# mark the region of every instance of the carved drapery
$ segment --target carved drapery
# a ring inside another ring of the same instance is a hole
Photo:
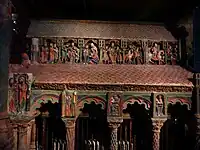
[[[176,64],[178,60],[179,56],[178,43],[176,42],[169,42],[157,41],[159,42],[151,41],[147,41],[146,39],[140,40],[132,39],[104,39],[106,40],[98,39],[89,39],[79,38],[81,39],[67,37],[61,38],[53,37],[50,38],[46,37],[40,39],[39,43],[37,38],[32,38],[32,47],[31,51],[32,55],[32,62],[35,62],[37,56],[39,51],[41,57],[36,60],[41,63],[72,63],[95,64],[101,63],[106,64],[150,64],[155,64],[159,65],[168,64]]]
[[[66,137],[67,145],[66,143],[67,147],[66,145],[66,150],[74,150],[75,148],[75,122],[76,122],[75,118],[71,118],[64,120],[66,127]]]
[[[123,119],[121,118],[113,117],[111,118],[110,116],[108,119],[107,117],[108,124],[109,122],[109,127],[111,131],[111,139],[110,150],[118,150],[118,135],[117,137],[118,128],[121,124],[123,121]]]
[[[160,150],[160,136],[161,128],[163,127],[164,123],[166,120],[167,119],[152,118],[153,130],[153,141],[152,146],[153,144],[153,150]]]

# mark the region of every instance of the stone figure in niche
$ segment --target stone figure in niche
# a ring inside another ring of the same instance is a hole
[[[18,80],[19,95],[19,100],[20,110],[21,110],[25,109],[27,100],[29,97],[28,88],[29,88],[25,77],[24,76],[20,76]]]
[[[119,107],[120,100],[120,96],[119,95],[115,95],[111,97],[110,102],[110,115],[113,116],[119,116],[120,114],[120,105]]]
[[[89,64],[98,64],[99,61],[98,50],[94,43],[92,42],[90,45],[90,49],[89,60]]]
[[[54,51],[54,62],[58,62],[59,58],[59,52],[58,48],[56,44],[55,43],[53,47]]]
[[[47,63],[48,59],[48,47],[46,42],[44,45],[44,46],[41,47],[41,63]]]
[[[156,43],[155,42],[152,48],[150,48],[149,57],[149,61],[151,64],[155,64],[160,65],[165,63],[164,59],[165,55],[164,51],[162,50],[158,50],[158,44]]]
[[[111,60],[111,63],[116,63],[116,49],[115,42],[111,42],[111,43],[108,50]]]
[[[72,41],[68,48],[67,49],[67,53],[68,59],[70,63],[78,63],[79,59],[79,53],[80,53],[78,48],[76,47],[74,42]]]
[[[122,48],[121,50],[119,45],[117,45],[116,48],[116,63],[118,64],[122,64],[123,62],[123,53]]]
[[[25,111],[27,102],[29,99],[30,95],[29,90],[28,79],[28,75],[24,74],[20,75],[21,74],[14,74],[13,78],[10,78],[9,80],[9,84],[13,92],[13,97],[15,101],[11,105],[14,107],[15,106],[17,112],[21,112]]]
[[[125,63],[128,64],[132,64],[133,63],[134,51],[134,46],[133,45],[129,45],[128,52],[126,52],[125,59]]]
[[[68,61],[68,54],[67,50],[68,52],[68,47],[67,43],[64,43],[64,45],[62,45],[61,50],[61,62],[64,63]]]
[[[9,111],[13,113],[18,111],[18,105],[17,101],[18,95],[18,89],[17,82],[18,81],[14,80],[14,78],[10,78],[9,81],[9,88],[10,88],[8,97],[9,99]]]
[[[54,63],[55,58],[55,54],[53,46],[53,43],[50,43],[49,54],[49,63]]]
[[[172,47],[172,56],[171,61],[172,65],[176,65],[178,58],[179,54],[178,45],[175,45],[173,49]]]
[[[171,64],[169,65],[173,64],[171,63],[172,57],[172,47],[173,46],[169,45],[166,51],[166,60],[167,64]]]
[[[102,58],[103,64],[109,64],[111,61],[110,54],[108,48],[109,50],[109,46],[107,44],[105,48],[103,48],[102,54]]]
[[[159,116],[163,116],[164,114],[164,99],[163,95],[160,95],[156,96],[156,115]]]
[[[62,93],[62,106],[63,104],[62,109],[62,115],[65,116],[69,117],[72,116],[72,112],[73,108],[72,103],[72,98],[69,94],[68,96],[68,92],[67,94],[65,89]]]
[[[90,46],[86,45],[83,51],[83,62],[84,64],[88,63],[89,57],[89,47]]]

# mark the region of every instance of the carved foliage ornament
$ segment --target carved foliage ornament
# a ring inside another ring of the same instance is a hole
[[[192,92],[193,88],[192,87],[184,86],[163,86],[145,85],[122,85],[124,86],[118,85],[102,85],[78,84],[66,84],[48,83],[35,83],[33,86],[34,89],[39,90],[39,89],[44,90],[63,90],[64,86],[66,86],[68,90],[87,90],[104,91],[141,91],[146,91],[153,92],[151,91],[162,92]]]

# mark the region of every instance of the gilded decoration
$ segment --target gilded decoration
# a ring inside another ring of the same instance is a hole
[[[63,90],[65,86],[66,86],[68,90],[85,90],[105,91],[138,91],[155,92],[192,92],[193,88],[194,87],[184,86],[170,86],[152,85],[114,85],[104,85],[86,84],[73,84],[55,83],[34,83],[33,88],[33,89],[38,90]]]
[[[30,110],[30,100],[31,90],[31,86],[33,79],[33,78],[32,74],[22,73],[14,73],[9,75],[9,82],[8,89],[9,87],[8,100],[8,109],[9,113],[14,114],[22,113]]]
[[[38,42],[30,43],[29,44],[27,52],[28,53],[34,54],[35,57],[28,57],[35,60],[30,60],[35,62],[44,64],[51,63],[49,64],[66,63],[74,63],[93,64],[97,64],[101,63],[106,64],[145,64],[166,65],[164,64],[172,65],[176,65],[179,61],[179,51],[177,42],[169,42],[163,41],[157,42],[148,40],[148,41],[144,40],[116,39],[95,39],[85,38],[51,37],[40,37],[32,39],[38,39]],[[35,56],[35,51],[37,53]]]
[[[167,103],[166,94],[164,93],[154,93],[152,94],[153,98],[153,117],[160,117],[162,118],[167,116]]]

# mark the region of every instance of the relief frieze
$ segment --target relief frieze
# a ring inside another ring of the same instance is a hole
[[[151,85],[104,85],[86,84],[66,84],[48,83],[34,83],[33,88],[33,89],[38,90],[60,90],[64,89],[65,85],[68,90],[86,90],[103,91],[137,91],[154,92],[192,92],[193,87],[183,86],[163,86],[157,85],[159,86]]]
[[[180,59],[179,56],[178,42],[173,42],[159,41],[161,42],[124,39],[101,39],[79,38],[81,39],[64,37],[62,38],[54,37],[48,38],[50,37],[44,37],[42,38],[33,38],[28,41],[30,41],[27,45],[27,52],[31,61],[31,62],[35,62],[43,64],[72,63],[95,64],[103,63],[104,64],[143,64],[166,65],[164,64],[172,65],[176,65]]]

